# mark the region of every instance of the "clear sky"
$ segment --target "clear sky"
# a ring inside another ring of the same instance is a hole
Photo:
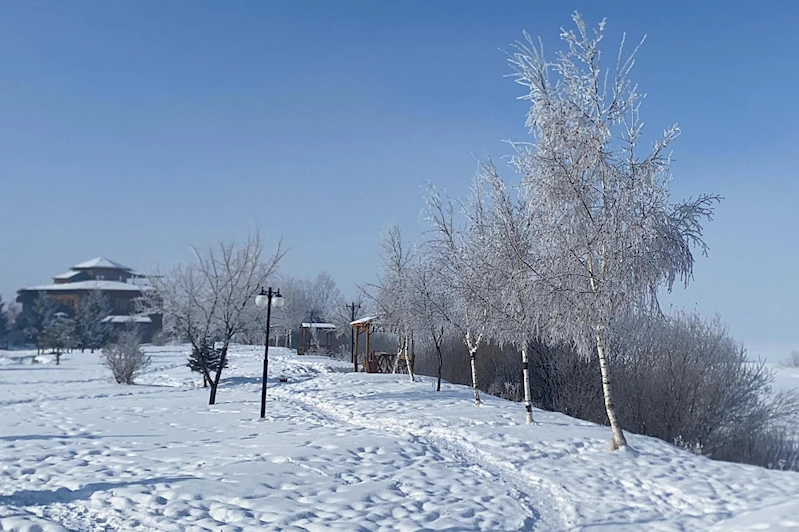
[[[258,223],[272,242],[281,235],[290,247],[283,271],[306,277],[325,269],[349,293],[356,282],[372,280],[378,264],[379,233],[393,219],[412,233],[418,229],[424,184],[430,181],[457,195],[466,191],[479,156],[486,150],[496,159],[510,152],[502,139],[525,140],[524,112],[503,53],[523,30],[542,37],[549,52],[558,48],[558,31],[578,8],[591,24],[608,17],[607,52],[613,54],[623,30],[633,40],[648,35],[632,77],[648,95],[641,112],[651,135],[678,121],[684,133],[674,146],[674,197],[712,192],[726,196],[706,232],[711,256],[697,260],[694,285],[667,300],[709,314],[720,313],[734,335],[755,350],[799,350],[799,245],[798,112],[799,2],[706,2],[378,1],[291,1],[259,2],[34,2],[0,2],[0,293],[8,301],[21,286],[44,283],[79,261],[102,255],[145,271],[189,258],[188,246],[242,235]]]

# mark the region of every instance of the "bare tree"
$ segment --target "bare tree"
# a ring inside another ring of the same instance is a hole
[[[573,16],[577,31],[561,31],[567,49],[551,64],[527,34],[510,58],[517,82],[528,91],[524,97],[532,103],[525,122],[533,137],[532,144],[515,144],[514,166],[521,173],[530,211],[536,217],[534,226],[543,239],[542,256],[546,265],[547,321],[545,330],[551,340],[572,342],[585,356],[594,351],[599,359],[606,413],[613,431],[614,449],[627,445],[615,411],[609,366],[610,328],[613,320],[634,310],[644,311],[657,309],[657,289],[664,285],[670,289],[678,278],[686,283],[691,279],[693,263],[692,244],[706,252],[701,223],[712,216],[712,204],[721,198],[710,194],[675,205],[669,204],[669,158],[666,151],[679,132],[678,126],[671,127],[643,158],[637,152],[643,125],[639,118],[640,94],[628,78],[636,52],[625,58],[621,46],[614,69],[606,70],[601,66],[599,44],[602,38],[605,21],[590,33],[579,13]]]
[[[204,249],[192,248],[196,259],[193,263],[178,266],[165,275],[157,274],[150,278],[155,292],[147,297],[148,305],[162,308],[167,326],[180,338],[189,341],[195,349],[199,350],[208,337],[221,343],[221,359],[213,376],[210,368],[201,364],[200,369],[211,386],[209,404],[214,404],[222,372],[226,364],[228,348],[234,337],[253,321],[254,297],[269,278],[275,274],[285,251],[280,240],[270,256],[263,258],[263,243],[258,232],[250,234],[243,244],[238,245],[234,242],[221,243]]]

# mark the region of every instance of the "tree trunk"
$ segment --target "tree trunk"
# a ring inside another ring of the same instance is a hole
[[[625,437],[616,417],[608,366],[606,341],[601,332],[597,332],[596,338],[602,381],[603,390],[606,412],[612,429],[613,435],[612,445],[614,450],[628,446]]]
[[[56,351],[56,364],[57,366],[60,365],[60,361],[61,353],[60,351]]]
[[[437,375],[437,386],[436,391],[440,392],[441,388],[442,372],[443,362],[443,358],[440,344],[437,344],[436,346],[438,362]]]
[[[415,378],[413,366],[411,358],[411,353],[413,350],[413,341],[411,336],[411,340],[405,340],[404,347],[404,353],[408,374],[411,382],[415,382]]]
[[[530,382],[529,367],[528,346],[526,341],[521,349],[522,363],[523,377],[524,395],[526,414],[526,424],[533,424],[533,416],[531,395]]]
[[[479,392],[477,375],[476,364],[476,348],[471,348],[470,346],[469,351],[471,373],[473,392],[475,401],[475,405],[478,406],[482,404]]]
[[[216,395],[218,386],[221,378],[221,374],[223,369],[225,365],[228,347],[228,343],[226,341],[223,347],[222,352],[220,358],[219,366],[214,377],[214,379],[211,383],[211,388],[209,400],[209,405],[214,405],[216,400]]]

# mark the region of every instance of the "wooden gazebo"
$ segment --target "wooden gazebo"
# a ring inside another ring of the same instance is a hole
[[[313,323],[301,323],[299,331],[300,335],[297,351],[297,355],[319,355],[328,356],[332,354],[333,338],[337,327],[331,323]]]
[[[412,334],[404,334],[397,325],[384,321],[378,316],[371,316],[355,320],[350,324],[354,331],[354,352],[353,363],[355,372],[362,371],[369,373],[393,373],[408,370],[410,363],[410,371],[413,372],[415,359]],[[371,335],[375,333],[389,333],[398,336],[398,348],[396,353],[380,352],[371,349]],[[359,353],[359,344],[361,335],[365,335],[365,346],[363,358]]]

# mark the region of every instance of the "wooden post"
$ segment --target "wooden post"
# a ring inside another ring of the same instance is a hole
[[[367,324],[366,328],[365,361],[364,363],[365,371],[369,371],[370,346],[371,324]]]
[[[359,343],[360,329],[355,327],[354,340],[354,350],[353,354],[354,372],[358,372],[358,351]]]

